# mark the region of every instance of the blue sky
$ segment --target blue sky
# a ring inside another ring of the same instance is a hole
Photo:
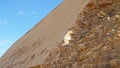
[[[0,0],[0,56],[2,56],[13,43],[14,43],[28,31],[36,24],[41,20],[49,13],[55,8],[63,1],[61,0]]]

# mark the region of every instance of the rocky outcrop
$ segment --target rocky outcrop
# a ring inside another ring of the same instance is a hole
[[[66,0],[40,23],[38,24],[29,32],[11,47],[11,49],[1,58],[0,63],[0,67],[3,68],[120,68],[120,0],[70,0]]]
[[[34,27],[22,37],[14,44],[13,45],[2,57],[0,61],[0,68],[28,68],[32,66],[38,65],[43,63],[49,54],[51,49],[59,43],[59,41],[63,39],[67,31],[73,24],[77,17],[78,12],[81,12],[82,10],[89,1],[90,0],[64,0],[62,3],[49,14],[41,21]]]
[[[44,64],[39,65],[40,68],[120,68],[120,0],[92,0],[91,2],[86,5],[86,6],[80,14],[78,14],[78,18],[75,22],[74,26],[69,29],[68,32],[72,30],[71,37],[68,41],[69,41],[69,43],[65,45],[64,43],[65,43],[64,39],[56,46],[51,51],[51,52],[44,63]]]

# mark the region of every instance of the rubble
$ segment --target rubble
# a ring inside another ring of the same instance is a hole
[[[72,41],[69,41],[69,44],[67,44],[68,46],[65,46],[58,48],[63,51],[58,53],[54,55],[56,55],[60,53],[64,55],[66,54],[66,56],[56,56],[59,58],[57,61],[61,60],[61,66],[63,66],[62,64],[71,63],[73,64],[69,67],[68,68],[112,68],[120,67],[119,62],[120,64],[120,55],[118,56],[119,58],[114,57],[118,55],[115,53],[119,51],[113,51],[120,47],[117,46],[120,46],[120,26],[120,21],[119,23],[120,17],[119,13],[120,11],[120,2],[117,3],[113,0],[115,3],[112,3],[112,0],[103,0],[98,1],[96,0],[95,4],[92,4],[92,2],[86,6],[83,10],[83,12],[78,15],[78,20],[74,23],[77,24],[76,27],[74,26],[71,28],[70,29],[72,32],[71,37]],[[56,63],[55,65],[56,67],[54,68],[62,68],[57,66],[58,63]],[[48,59],[50,59],[53,57],[49,56],[48,55]],[[49,64],[49,65],[53,61],[54,57]],[[61,58],[62,58],[64,57],[67,59],[59,59]],[[54,52],[51,52],[51,54],[54,54]],[[72,46],[69,46],[70,44]],[[62,45],[57,45],[60,46]],[[70,50],[67,49],[69,48]],[[114,6],[118,6],[116,7]],[[49,61],[45,61],[47,62]],[[66,68],[68,67],[64,67]],[[119,9],[118,7],[119,6]],[[107,9],[109,10],[106,10]]]
[[[15,50],[10,49],[13,54],[8,55],[9,57],[6,56],[11,52],[7,53],[4,59],[5,61],[7,59],[7,61],[3,63],[4,65],[1,64],[2,68],[29,68],[78,68],[120,68],[120,0],[91,0],[90,1],[82,10],[82,12],[78,13],[77,18],[75,18],[71,15],[76,14],[77,14],[78,10],[74,12],[74,8],[80,9],[82,7],[77,5],[84,3],[83,4],[90,0],[82,0],[78,4],[79,0],[70,0],[67,2],[67,0],[65,2],[60,8],[65,6],[67,4],[67,8],[70,7],[69,11],[71,12],[69,14],[65,7],[64,9],[65,11],[59,11],[63,9],[61,9],[55,10],[58,11],[54,14],[58,14],[57,16],[53,14],[48,15],[49,17],[44,20],[43,20],[45,24],[43,24],[52,28],[52,29],[53,30],[46,30],[46,32],[42,31],[38,32],[40,29],[37,24],[37,28],[35,28],[36,32],[36,34],[33,33],[35,31],[31,30],[33,34],[27,35],[24,37],[26,38],[26,36],[31,38],[24,39],[23,37],[24,44],[23,42],[17,42],[20,43],[19,45],[23,45],[23,47],[21,46],[18,49],[17,46]],[[57,40],[62,38],[61,37],[66,30],[62,28],[69,24],[67,27],[69,26],[71,22],[74,23],[73,26],[68,29],[68,31],[64,37],[61,41],[59,41]],[[74,1],[74,6],[72,9],[70,6]],[[30,49],[29,47],[31,42],[33,42],[32,46]],[[69,20],[69,18],[74,18],[74,20]],[[59,32],[56,28],[57,25],[58,28],[59,27]],[[46,29],[46,27],[42,26],[41,30],[42,28]],[[42,35],[43,37],[45,33],[45,39],[44,36],[41,40]],[[32,36],[36,35],[36,38],[32,37]],[[45,22],[52,23],[52,25]],[[70,22],[68,23],[66,25],[66,22]],[[62,26],[59,26],[61,24],[62,22]],[[58,34],[60,33],[60,30],[62,34]],[[28,44],[26,47],[24,45]],[[15,61],[13,62],[11,64],[11,61]],[[56,13],[60,12],[61,14]],[[63,17],[64,15],[65,13],[65,17]],[[41,22],[40,24],[43,25]],[[18,61],[16,60],[21,59]],[[62,35],[61,36],[57,36],[60,35]],[[59,16],[61,17],[56,17]],[[60,21],[63,20],[65,21]],[[55,43],[54,45],[52,44]],[[55,28],[51,27],[55,27]]]

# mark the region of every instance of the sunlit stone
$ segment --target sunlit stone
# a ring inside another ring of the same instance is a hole
[[[110,35],[110,33],[107,33],[107,35]]]
[[[113,32],[116,30],[112,29]]]
[[[110,17],[106,18],[109,20],[110,20]]]
[[[107,17],[108,20],[110,20],[110,17]]]
[[[117,35],[120,36],[120,34]]]
[[[118,40],[120,38],[115,38]]]
[[[99,25],[99,27],[102,27],[102,25]]]
[[[72,31],[68,31],[64,38],[64,44],[62,45],[66,45],[70,43],[69,41],[73,38],[71,38],[71,34],[73,34],[73,32]]]
[[[115,18],[112,19],[115,20]]]
[[[116,15],[116,17],[119,17],[119,15]]]
[[[116,31],[119,33],[120,33],[120,31]]]

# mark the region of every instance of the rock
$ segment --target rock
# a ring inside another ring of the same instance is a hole
[[[115,67],[120,66],[120,59],[113,59],[115,60],[111,60],[110,63],[111,67]]]

